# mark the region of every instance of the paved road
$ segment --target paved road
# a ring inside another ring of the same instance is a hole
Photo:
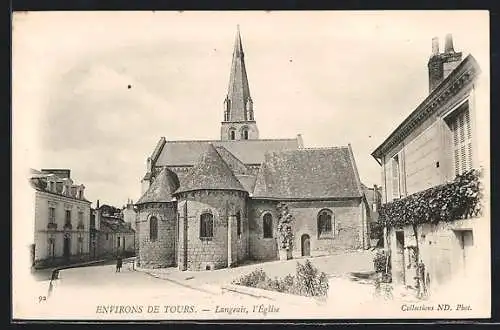
[[[99,265],[61,270],[52,294],[45,303],[36,303],[37,309],[29,308],[29,314],[43,315],[43,318],[62,319],[156,319],[160,320],[177,319],[230,319],[249,318],[253,319],[311,317],[331,317],[332,311],[337,311],[339,307],[333,308],[326,306],[319,309],[298,305],[290,301],[270,300],[253,297],[234,292],[223,292],[216,283],[206,284],[200,281],[185,280],[181,281],[169,279],[168,276],[159,278],[143,272],[128,270],[126,265],[120,273],[116,273],[113,265]],[[339,306],[347,305],[342,298],[354,291],[345,292],[346,283],[341,283],[332,283],[332,302]],[[164,312],[166,306],[173,306],[174,310],[182,310],[189,306],[194,309],[195,313]],[[122,305],[125,311],[135,308],[142,308],[141,313],[116,313]],[[158,305],[159,313],[146,313],[148,306]],[[262,306],[267,312],[254,311],[255,306]],[[215,312],[225,308],[233,308],[232,312]],[[280,312],[272,312],[273,308],[277,308]],[[352,303],[359,304],[359,298]]]
[[[52,295],[49,299],[50,305],[59,307],[51,310],[60,311],[71,308],[71,313],[66,315],[75,315],[75,311],[84,311],[103,315],[98,315],[106,318],[110,314],[103,311],[110,306],[135,306],[142,305],[144,310],[149,305],[159,305],[161,309],[167,306],[176,306],[173,310],[194,305],[195,310],[200,314],[212,315],[217,306],[242,304],[246,305],[261,304],[267,302],[256,298],[232,292],[223,292],[218,286],[202,285],[191,286],[187,284],[178,283],[165,279],[160,279],[146,273],[125,269],[117,274],[113,265],[100,265],[60,270],[60,278],[55,285]],[[175,313],[179,318],[185,318],[189,315]],[[157,317],[166,316],[161,310]],[[120,316],[113,312],[114,317]]]

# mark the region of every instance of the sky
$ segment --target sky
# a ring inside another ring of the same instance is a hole
[[[87,199],[120,207],[130,198],[137,201],[141,193],[140,181],[146,172],[146,160],[161,137],[171,140],[184,139],[219,139],[224,97],[227,91],[236,25],[240,27],[254,111],[261,138],[292,138],[301,133],[306,147],[325,147],[351,144],[361,180],[366,185],[380,184],[380,167],[370,154],[428,95],[428,62],[433,37],[439,37],[442,51],[446,33],[453,33],[455,50],[474,56],[484,72],[489,73],[489,16],[483,11],[275,12],[249,11],[245,12],[36,12],[13,13],[13,151],[14,173],[25,173],[30,168],[69,168],[74,181],[85,185]]]

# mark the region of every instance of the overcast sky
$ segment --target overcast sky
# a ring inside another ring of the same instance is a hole
[[[443,50],[445,33],[453,33],[455,50],[475,56],[484,72],[489,72],[489,24],[487,12],[446,11],[406,12],[320,12],[38,12],[15,14],[13,24],[13,135],[15,168],[70,168],[75,181],[86,185],[86,196],[89,200],[121,206],[130,198],[137,200],[140,196],[140,181],[146,170],[146,161],[161,136],[171,139],[219,139],[223,100],[226,94],[236,25],[240,26],[250,88],[261,138],[292,138],[301,133],[306,147],[352,145],[362,182],[369,186],[380,183],[380,167],[370,154],[391,132],[428,94],[427,62],[431,51],[431,38],[438,36]]]

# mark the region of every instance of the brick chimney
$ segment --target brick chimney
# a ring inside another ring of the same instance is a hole
[[[459,65],[462,59],[462,52],[455,52],[453,45],[452,34],[447,34],[445,38],[445,48],[443,53],[439,53],[439,41],[437,37],[432,38],[432,51],[431,56],[428,62],[429,84],[429,94]]]

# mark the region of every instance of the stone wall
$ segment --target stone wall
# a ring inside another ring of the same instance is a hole
[[[139,206],[139,213],[137,225],[138,230],[139,256],[141,267],[148,268],[159,268],[171,266],[175,266],[176,262],[176,254],[177,220],[176,222],[177,212],[175,203],[150,203]],[[157,239],[153,241],[150,240],[150,217],[155,216],[158,220],[158,230]]]
[[[276,208],[277,202],[261,200],[251,200],[249,207],[249,250],[250,252],[249,257],[254,260],[261,260],[265,261],[270,260],[277,260],[278,256],[276,236],[277,226],[277,213]],[[266,213],[270,213],[272,215],[273,233],[273,238],[264,238],[263,227],[263,218]]]
[[[474,219],[458,220],[450,222],[440,222],[436,224],[422,224],[417,227],[417,235],[421,261],[423,262],[431,284],[434,287],[444,284],[457,276],[469,276],[478,268],[487,272],[484,268],[484,263],[479,267],[474,266],[483,263],[478,258],[487,255],[488,244],[480,239],[486,231],[486,218],[476,218]],[[413,247],[417,245],[415,234],[411,225],[400,228],[390,229],[388,233],[389,246],[391,250],[391,264],[394,283],[414,285],[416,272],[415,264],[410,253],[409,247]],[[472,234],[472,245],[464,246],[462,239],[465,232]],[[402,233],[403,245],[397,243],[396,232]]]
[[[302,235],[309,235],[310,243],[311,255],[322,255],[329,254],[337,250],[358,249],[363,247],[362,215],[361,202],[358,198],[358,200],[338,201],[320,201],[298,202],[288,203],[290,212],[293,216],[294,222],[294,247],[293,252],[294,256],[301,256],[301,241]],[[332,210],[333,214],[332,225],[333,237],[329,238],[318,238],[318,213],[324,209]]]
[[[368,242],[367,225],[363,229],[362,214],[362,207],[360,199],[344,201],[312,201],[288,202],[289,210],[293,217],[294,243],[293,253],[294,257],[300,257],[302,253],[302,235],[308,235],[310,243],[310,252],[312,256],[329,254],[337,250],[356,249],[363,248],[363,241]],[[260,200],[252,200],[250,208],[250,258],[257,260],[274,260],[278,259],[277,242],[277,227],[278,221],[276,208],[277,202]],[[334,215],[332,222],[333,236],[329,238],[318,238],[317,219],[319,212],[324,209],[330,209]],[[273,218],[273,238],[263,238],[263,218],[266,213],[270,213]]]
[[[198,191],[181,194],[179,198],[179,266],[182,270],[184,265],[190,270],[207,270],[227,267],[247,259],[248,255],[248,223],[246,215],[246,193],[235,191]],[[212,213],[214,222],[213,237],[209,239],[200,238],[200,216],[205,212]],[[236,213],[239,209],[241,213],[241,236],[237,236]],[[186,218],[184,209],[187,201],[187,226],[183,226]],[[229,249],[228,241],[232,242]],[[232,229],[228,233],[228,226]]]

